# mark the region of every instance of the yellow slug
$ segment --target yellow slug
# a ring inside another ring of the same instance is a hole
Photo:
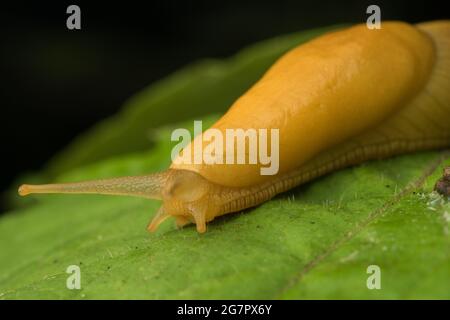
[[[258,205],[280,193],[328,172],[370,160],[420,150],[449,147],[450,143],[450,21],[436,21],[415,25],[399,22],[384,22],[381,29],[369,30],[364,24],[327,34],[295,48],[279,59],[256,84],[234,103],[226,114],[204,133],[215,131],[225,133],[226,129],[279,129],[279,171],[274,175],[261,175],[262,164],[208,164],[204,162],[193,164],[174,162],[167,171],[144,176],[119,178],[75,183],[42,185],[23,185],[18,189],[21,195],[32,193],[89,193],[131,195],[163,200],[162,206],[148,227],[151,232],[168,217],[175,216],[177,227],[192,222],[196,223],[198,232],[206,232],[206,223],[218,216]],[[189,151],[195,154],[195,141],[206,148],[208,142],[199,136],[179,154]],[[217,153],[227,154],[231,150],[224,146]]]

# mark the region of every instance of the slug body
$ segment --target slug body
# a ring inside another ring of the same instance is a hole
[[[146,176],[109,179],[87,182],[35,186],[24,185],[18,190],[21,195],[32,193],[91,193],[132,195],[163,200],[163,204],[148,228],[153,232],[167,217],[174,216],[178,227],[194,221],[199,232],[206,232],[206,223],[221,215],[255,206],[283,192],[326,173],[369,160],[420,150],[449,147],[450,143],[450,21],[438,21],[414,25],[398,22],[383,22],[382,29],[368,30],[365,25],[358,25],[348,29],[327,34],[291,50],[277,61],[256,84],[234,103],[227,113],[203,134],[216,130],[225,134],[226,129],[279,129],[279,172],[274,175],[261,175],[262,164],[185,164],[175,161],[167,171]],[[190,150],[195,155],[194,142],[207,145],[200,135],[182,151]],[[231,151],[225,146],[219,151],[226,155]]]

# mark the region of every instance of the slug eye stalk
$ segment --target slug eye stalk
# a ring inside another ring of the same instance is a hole
[[[19,195],[24,196],[38,193],[42,194],[53,193],[76,194],[93,194],[116,195],[123,195],[140,197],[152,199],[162,199],[162,188],[164,185],[167,178],[167,173],[156,173],[151,175],[125,177],[87,181],[72,183],[45,184],[41,185],[31,185],[25,184],[19,187],[18,191]]]

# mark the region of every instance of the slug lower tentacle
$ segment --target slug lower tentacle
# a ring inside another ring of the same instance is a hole
[[[419,150],[450,147],[450,21],[438,21],[415,25],[399,22],[384,22],[381,30],[370,30],[362,25],[327,34],[291,50],[277,61],[256,84],[234,103],[227,113],[204,133],[220,132],[225,135],[227,129],[279,129],[279,172],[274,175],[261,175],[262,163],[250,164],[184,163],[176,159],[167,171],[146,176],[120,178],[68,184],[35,186],[25,185],[18,190],[21,195],[32,193],[91,193],[132,195],[162,200],[162,206],[147,229],[154,231],[167,217],[174,216],[178,227],[194,222],[199,232],[206,232],[206,223],[221,215],[255,206],[285,191],[329,172],[366,161]],[[195,157],[195,143],[207,148],[208,144],[200,135],[180,153],[180,157],[187,151]],[[226,156],[235,151],[236,145],[224,146],[217,152]]]

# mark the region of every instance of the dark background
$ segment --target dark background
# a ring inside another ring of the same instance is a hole
[[[1,90],[1,114],[2,160],[0,190],[6,188],[17,174],[26,171],[39,169],[49,157],[63,147],[76,135],[103,118],[114,113],[127,98],[152,82],[195,60],[207,57],[227,57],[247,45],[276,35],[343,22],[363,22],[367,19],[366,9],[369,4],[378,4],[381,8],[382,20],[394,19],[412,22],[448,18],[450,12],[446,7],[446,1],[300,1],[212,1],[150,1],[92,2],[74,0],[70,2],[63,1],[31,3],[1,4],[0,11],[1,35],[0,72],[2,81]],[[66,27],[66,8],[71,4],[80,5],[82,29],[78,31],[69,31]]]

